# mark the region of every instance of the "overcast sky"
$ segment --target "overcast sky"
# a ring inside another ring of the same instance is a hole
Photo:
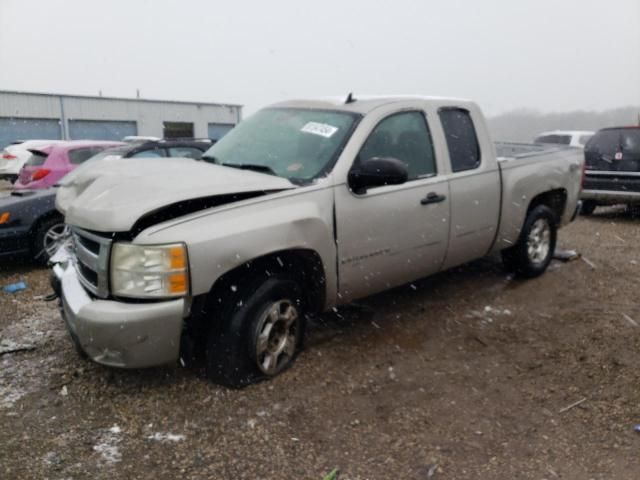
[[[544,111],[599,110],[640,103],[640,0],[391,0],[322,0],[311,2],[296,0],[179,0],[0,0],[0,89],[97,95],[100,89],[105,96],[134,96],[137,88],[145,98],[243,103],[247,114],[268,103],[292,97],[343,95],[349,93],[402,93],[465,97],[476,100],[491,115],[526,106]]]

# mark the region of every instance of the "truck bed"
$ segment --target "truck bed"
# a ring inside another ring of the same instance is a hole
[[[576,151],[573,148],[553,145],[535,144],[514,142],[494,142],[497,159],[508,158],[528,158],[534,156],[541,155],[553,152],[567,150]]]

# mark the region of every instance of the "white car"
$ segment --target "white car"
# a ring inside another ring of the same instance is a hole
[[[534,139],[534,143],[541,144],[563,145],[566,146],[580,148],[584,148],[588,140],[596,133],[592,131],[569,131],[557,130],[555,131],[543,132]]]
[[[38,148],[61,142],[61,140],[28,140],[22,142],[9,145],[0,151],[0,180],[9,180],[12,184],[16,180],[21,169],[31,155],[30,149]]]

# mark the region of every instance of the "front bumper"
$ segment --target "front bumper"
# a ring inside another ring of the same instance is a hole
[[[52,286],[60,297],[60,310],[72,337],[83,351],[95,362],[113,367],[130,368],[140,368],[175,363],[179,358],[180,341],[183,325],[183,318],[186,314],[186,303],[184,299],[158,302],[138,303],[129,303],[110,300],[98,300],[91,297],[79,282],[74,265],[68,261],[54,265],[52,276]]]

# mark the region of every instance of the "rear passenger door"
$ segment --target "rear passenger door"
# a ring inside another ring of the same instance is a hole
[[[393,113],[381,119],[373,128],[360,148],[354,163],[375,157],[390,157],[398,159],[407,165],[409,174],[407,183],[369,188],[366,193],[358,194],[349,189],[347,184],[337,185],[335,191],[336,227],[339,268],[339,290],[341,301],[347,301],[403,284],[439,270],[446,252],[448,232],[449,207],[447,179],[438,172],[431,134],[424,112],[413,110]]]
[[[486,255],[492,246],[496,233],[499,220],[501,193],[501,186],[499,169],[496,160],[491,158],[494,152],[485,146],[485,152],[481,147],[476,130],[476,124],[483,124],[480,119],[475,123],[471,111],[456,107],[440,108],[438,113],[445,136],[451,171],[448,176],[451,204],[451,218],[448,250],[444,268],[449,268]],[[488,133],[482,132],[487,137]]]

